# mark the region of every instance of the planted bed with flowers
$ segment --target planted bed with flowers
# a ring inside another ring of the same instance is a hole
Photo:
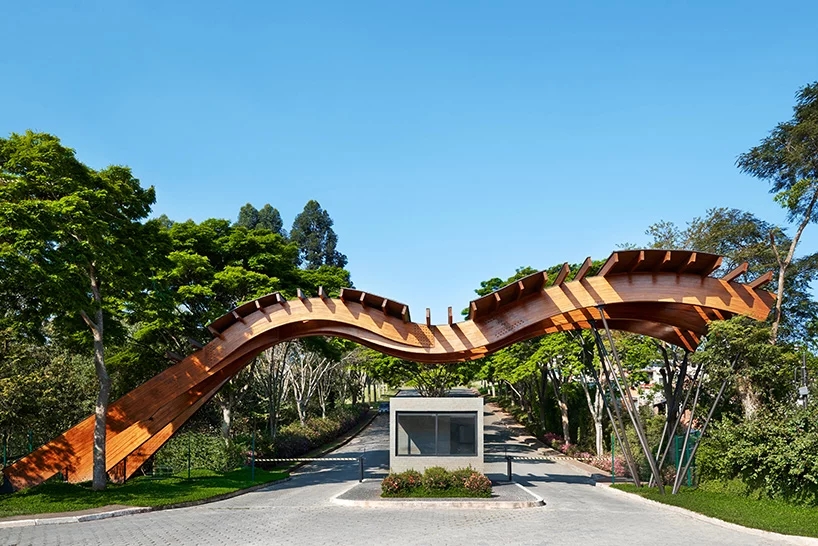
[[[441,467],[430,467],[422,474],[414,470],[410,470],[400,473],[391,473],[382,481],[382,497],[433,498],[461,498],[465,497],[482,498],[487,498],[491,497],[492,488],[490,479],[483,474],[471,468],[458,469],[453,471],[449,471]]]

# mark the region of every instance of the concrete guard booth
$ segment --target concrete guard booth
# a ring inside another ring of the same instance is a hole
[[[450,391],[448,397],[421,397],[415,390],[403,390],[390,400],[390,468],[392,472],[401,472],[411,469],[422,472],[428,467],[440,466],[450,470],[469,466],[483,473],[484,433],[483,399],[464,389]]]

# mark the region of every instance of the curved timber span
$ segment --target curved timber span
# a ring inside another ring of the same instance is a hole
[[[687,251],[632,250],[613,252],[596,276],[587,276],[592,262],[588,258],[571,281],[566,263],[551,284],[545,271],[533,274],[470,303],[468,320],[454,323],[450,312],[447,324],[432,325],[427,311],[426,323],[412,323],[407,305],[356,289],[343,289],[339,298],[329,298],[320,289],[318,297],[307,297],[299,291],[297,299],[287,300],[277,292],[243,304],[208,326],[215,339],[110,405],[106,443],[107,469],[113,480],[128,479],[211,397],[261,351],[280,342],[308,336],[334,336],[352,340],[387,354],[418,362],[447,363],[478,359],[515,342],[555,332],[591,328],[604,317],[610,328],[647,335],[695,351],[710,322],[743,315],[764,321],[775,298],[761,287],[773,278],[770,272],[746,284],[734,280],[748,269],[745,263],[718,279],[710,275],[722,265],[721,256]],[[73,483],[92,479],[94,415],[89,417],[57,438],[4,469],[6,484],[17,490],[35,485],[61,472]]]

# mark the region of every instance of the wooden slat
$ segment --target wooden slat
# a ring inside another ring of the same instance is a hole
[[[653,271],[656,273],[660,272],[671,260],[671,251],[665,251],[663,256],[661,260],[659,260],[656,266]]]
[[[611,270],[619,261],[619,256],[618,252],[611,253],[611,255],[602,267],[597,275],[603,277],[607,275]]]
[[[749,267],[748,262],[744,262],[738,266],[728,273],[721,278],[721,280],[728,282],[734,281],[738,276],[747,272]]]
[[[206,327],[210,333],[215,337],[219,338],[220,339],[224,339],[224,335],[220,332],[211,326]]]
[[[697,257],[697,252],[692,252],[685,263],[678,269],[676,273],[680,275],[684,273],[687,269],[696,263]]]
[[[431,315],[430,308],[426,308],[426,324],[427,326],[431,326]]]
[[[749,282],[746,285],[753,289],[757,289],[767,284],[772,281],[773,277],[773,271],[768,271],[768,272]]]
[[[645,262],[645,251],[643,250],[638,252],[638,253],[631,263],[629,264],[628,269],[628,273],[633,273],[640,266]]]
[[[408,323],[410,318],[409,313],[408,306],[404,305],[402,308],[401,313],[401,317],[404,323]]]
[[[452,325],[453,321],[453,313],[452,308],[450,305],[448,308],[448,324],[451,325]]]
[[[327,299],[327,295],[323,287],[324,286],[319,286],[318,291],[318,296],[323,300]]]
[[[277,304],[284,305],[284,304],[286,301],[280,293],[275,293],[275,299]]]
[[[562,285],[565,280],[570,272],[570,266],[566,261],[562,266],[558,275],[553,285],[554,286],[558,286]]]
[[[389,300],[385,298],[384,298],[381,305],[381,310],[384,314],[388,314],[388,306]]]
[[[349,290],[345,288],[341,288],[340,292],[339,297],[340,300],[345,302],[346,300],[346,295],[348,291]]]
[[[303,301],[307,299],[307,298],[304,293],[299,287],[296,291],[298,299]]]
[[[700,273],[702,277],[706,277],[710,275],[715,271],[721,267],[723,260],[724,259],[719,255],[712,265],[704,269]]]
[[[255,301],[254,299],[254,304],[257,310],[264,312],[262,311],[264,311],[264,307],[263,307],[258,299],[256,299]]]
[[[366,302],[366,295],[368,295],[364,292],[362,292],[359,299],[359,303],[364,307],[367,307]]]
[[[238,312],[234,310],[231,313],[234,318],[235,318],[237,322],[246,323],[246,322],[242,316],[238,314]]]
[[[580,281],[585,278],[592,265],[592,261],[590,257],[587,257],[581,266],[573,280],[576,281]]]
[[[189,344],[196,350],[200,350],[204,348],[203,344],[197,340],[191,337],[187,338]]]

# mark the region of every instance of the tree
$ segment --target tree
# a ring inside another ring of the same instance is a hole
[[[127,305],[139,297],[148,286],[152,269],[164,252],[158,243],[158,226],[154,223],[142,224],[155,200],[154,188],[143,189],[128,167],[111,166],[97,172],[76,159],[74,150],[64,146],[52,135],[28,131],[22,135],[12,133],[8,139],[0,139],[0,262],[5,273],[12,273],[25,281],[19,296],[25,303],[20,318],[40,324],[56,317],[65,319],[53,322],[67,329],[76,328],[80,319],[91,333],[95,368],[99,389],[95,408],[93,489],[100,490],[106,486],[106,427],[111,381],[105,362],[105,319],[120,319]]]
[[[235,225],[249,229],[254,229],[259,222],[259,212],[252,204],[248,203],[241,207],[239,212],[238,219]]]
[[[280,214],[278,210],[269,204],[265,204],[258,212],[258,220],[256,227],[266,229],[286,237],[287,235],[283,228],[283,222]]]
[[[776,308],[771,330],[771,342],[776,343],[782,315],[786,271],[793,261],[795,250],[806,227],[811,222],[815,222],[814,211],[818,196],[818,81],[797,91],[793,119],[778,124],[768,137],[762,140],[759,145],[738,157],[737,164],[742,171],[771,184],[770,192],[775,194],[775,200],[787,210],[789,221],[797,223],[796,230],[784,254],[779,250],[778,233],[775,229],[769,234],[772,247],[779,266]]]
[[[327,211],[323,210],[318,202],[311,199],[305,206],[303,211],[295,218],[290,234],[291,240],[298,244],[302,261],[306,263],[306,269],[315,269],[323,265],[329,265],[343,268],[347,262],[347,257],[336,250],[337,242],[337,236],[332,228],[333,222]]]
[[[682,248],[721,255],[726,258],[722,266],[722,271],[728,271],[744,262],[749,263],[748,278],[755,278],[771,270],[781,270],[769,235],[775,232],[778,245],[790,246],[790,241],[781,228],[760,219],[751,213],[737,209],[715,208],[707,211],[703,217],[694,217],[683,230],[672,223],[664,221],[649,226],[646,234],[652,236],[649,246],[656,248]],[[783,279],[786,296],[782,305],[783,312],[777,337],[801,339],[808,336],[808,329],[818,321],[818,308],[814,305],[810,283],[816,278],[818,257],[814,254],[794,259],[787,268],[787,274]],[[778,279],[773,287],[777,291]]]

